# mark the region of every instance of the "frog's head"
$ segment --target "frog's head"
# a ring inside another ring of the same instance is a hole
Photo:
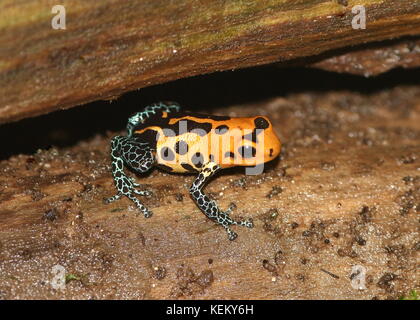
[[[272,124],[268,118],[263,116],[257,116],[249,120],[250,124],[248,130],[250,133],[243,135],[242,140],[238,149],[238,153],[243,160],[242,165],[259,165],[275,159],[279,155],[281,148],[281,143],[273,128]]]
[[[230,141],[226,140],[227,136],[223,137],[222,148],[222,167],[239,166],[256,166],[265,163],[274,159],[279,155],[281,148],[281,144],[279,139],[276,134],[270,121],[267,117],[259,116],[248,118],[237,118],[231,121],[228,133]]]

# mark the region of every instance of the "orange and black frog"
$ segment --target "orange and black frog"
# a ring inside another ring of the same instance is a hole
[[[236,221],[230,217],[233,206],[224,211],[202,191],[203,187],[214,174],[221,169],[237,166],[248,166],[247,170],[252,174],[260,173],[264,163],[272,160],[278,156],[280,152],[281,144],[268,118],[263,116],[247,117],[235,117],[206,115],[183,111],[178,104],[170,102],[161,102],[146,107],[143,111],[136,113],[129,118],[127,126],[127,136],[117,136],[112,139],[111,144],[112,172],[117,192],[115,196],[106,199],[107,204],[124,196],[128,197],[147,218],[153,214],[140,201],[135,195],[149,195],[149,191],[137,189],[141,186],[124,173],[124,165],[140,173],[147,172],[156,166],[170,172],[183,173],[198,173],[189,190],[192,198],[203,213],[210,219],[223,226],[227,230],[229,240],[234,240],[238,235],[230,229],[230,225],[240,225],[253,228],[252,220]]]

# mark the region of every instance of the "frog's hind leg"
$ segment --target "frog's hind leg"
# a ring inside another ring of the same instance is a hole
[[[233,240],[237,238],[237,234],[229,228],[230,225],[238,225],[245,226],[249,228],[253,228],[253,224],[251,220],[237,221],[233,220],[229,215],[234,208],[235,207],[231,205],[225,212],[221,211],[214,200],[210,200],[207,195],[202,192],[203,187],[208,181],[220,168],[216,163],[210,162],[203,166],[201,171],[195,180],[190,188],[190,194],[201,210],[207,217],[219,224],[223,226],[227,232],[229,240]]]
[[[127,126],[128,135],[131,136],[133,132],[133,128],[140,124],[145,122],[149,117],[156,115],[161,112],[163,116],[163,112],[169,113],[173,112],[177,112],[180,110],[180,106],[174,102],[159,102],[145,107],[144,110],[136,113],[129,118]]]
[[[137,208],[143,213],[145,217],[149,217],[153,214],[134,196],[134,194],[145,196],[151,195],[149,191],[135,189],[141,185],[134,182],[133,178],[127,176],[124,171],[124,164],[128,166],[136,171],[141,173],[146,172],[152,168],[155,160],[151,149],[148,144],[139,142],[133,137],[116,136],[112,139],[111,144],[112,173],[117,190],[117,194],[105,200],[106,203],[110,203],[121,198],[123,196],[127,197],[136,204]]]
[[[161,102],[150,105],[146,106],[143,112],[155,114],[157,111],[161,111],[170,113],[173,112],[179,112],[181,107],[175,102]]]

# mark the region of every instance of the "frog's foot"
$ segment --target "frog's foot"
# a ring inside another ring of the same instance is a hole
[[[231,241],[235,240],[237,237],[238,236],[237,233],[232,230],[227,226],[224,226],[223,224],[223,226],[228,234],[228,239]]]
[[[221,168],[216,163],[210,162],[203,166],[201,171],[190,188],[190,194],[198,206],[205,215],[216,223],[223,226],[228,234],[229,240],[234,240],[237,238],[237,234],[229,228],[232,225],[238,225],[252,228],[253,226],[252,220],[236,221],[230,217],[231,212],[237,207],[232,203],[226,211],[220,210],[215,201],[211,199],[201,191],[204,184]]]
[[[109,204],[115,201],[120,199],[123,195],[122,193],[117,193],[117,194],[111,197],[105,198],[104,197],[103,201],[105,204]]]
[[[133,177],[127,177],[131,183],[128,186],[129,189],[134,193],[138,195],[149,197],[152,195],[152,192],[148,190],[139,190],[135,188],[142,187],[142,185],[138,183],[137,183]]]
[[[231,224],[243,226],[250,228],[253,228],[253,221],[250,217],[250,219],[238,221],[231,219]],[[228,208],[228,209],[223,213],[229,217],[233,210],[234,210],[238,207],[233,203],[231,203]]]
[[[141,187],[141,185],[135,182],[134,178],[126,175],[124,171],[124,167],[125,165],[140,173],[146,172],[152,168],[154,160],[152,151],[148,144],[138,141],[136,137],[128,136],[129,137],[117,136],[111,140],[112,173],[117,191],[116,195],[106,200],[107,203],[117,200],[124,196],[128,197],[136,206],[145,217],[149,217],[153,214],[134,195],[150,196],[152,192],[145,190],[139,190],[135,187]]]
[[[150,191],[141,191],[134,189],[133,189],[131,193],[124,194],[122,193],[118,193],[115,195],[111,197],[103,199],[105,204],[109,204],[115,201],[120,199],[121,197],[126,196],[132,201],[133,201],[136,206],[143,214],[146,218],[147,218],[151,217],[153,213],[144,206],[133,194],[133,193],[141,195],[146,195],[146,196],[151,194]]]
[[[120,199],[121,197],[125,196],[129,198],[143,214],[147,218],[152,216],[152,212],[147,209],[133,194],[144,196],[149,196],[153,193],[147,190],[138,190],[134,188],[134,183],[130,180],[132,179],[128,178],[122,182],[121,189],[117,183],[117,186],[119,190],[117,194],[104,200],[105,203],[108,204]]]
[[[142,185],[138,183],[137,183],[134,178],[135,177],[126,177],[131,181],[132,185],[132,186],[136,187],[140,187]]]
[[[152,192],[148,190],[141,190],[133,189],[133,192],[138,195],[149,197],[152,195]]]
[[[136,189],[133,187],[130,188],[131,193],[134,193],[138,195],[143,196],[149,197],[153,194],[151,191],[147,190],[140,190]],[[121,197],[125,195],[121,192],[118,192],[117,194],[111,197],[107,198],[104,199],[104,203],[108,204],[120,199]],[[133,182],[133,186],[140,186],[142,185]]]
[[[252,218],[244,220],[243,220],[236,222],[235,220],[235,224],[237,225],[244,226],[248,228],[253,228],[254,226]]]
[[[236,206],[231,204],[228,209],[224,212],[219,212],[213,219],[214,221],[223,226],[228,234],[228,239],[232,241],[236,239],[237,238],[237,234],[230,228],[231,225],[235,225],[244,226],[249,228],[253,228],[253,224],[252,219],[246,220],[237,221],[233,219],[229,216],[232,211]]]
[[[236,204],[232,202],[229,206],[227,210],[224,213],[229,216],[233,211],[234,210],[237,208]]]
[[[143,214],[145,218],[147,218],[151,217],[153,213],[144,206],[131,192],[130,194],[126,195],[130,200],[134,202],[136,206]]]

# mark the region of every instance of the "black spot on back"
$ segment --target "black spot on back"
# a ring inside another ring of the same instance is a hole
[[[222,134],[226,134],[224,133],[228,132],[229,128],[227,125],[219,125],[219,126],[215,128],[215,133],[220,135]]]
[[[261,117],[259,117],[254,120],[255,127],[258,129],[265,129],[269,127],[269,122],[263,118]]]
[[[187,119],[182,119],[178,121],[177,120],[174,124],[163,126],[163,128],[165,128],[170,129],[174,131],[176,135],[180,135],[182,133],[190,132],[194,130],[198,135],[203,136],[207,134],[211,131],[212,125],[211,123],[206,123],[208,122],[203,123],[197,122],[193,120]],[[181,128],[182,130],[187,132],[181,132]]]
[[[172,150],[167,147],[163,147],[161,150],[161,159],[165,160],[166,161],[173,161],[175,157],[175,156]]]
[[[208,119],[216,121],[224,121],[229,120],[232,118],[228,116],[209,115],[198,114],[189,112],[185,112],[185,114],[196,118],[203,119]]]
[[[133,136],[137,141],[142,142],[147,142],[151,148],[155,148],[156,146],[157,140],[157,136],[158,132],[154,130],[150,129],[146,130],[143,133],[139,134],[135,133]]]
[[[225,153],[225,157],[228,158],[229,158],[229,157],[234,159],[235,158],[235,154],[232,152],[229,151]]]
[[[186,170],[189,172],[196,172],[197,170],[189,164],[185,163],[181,163],[181,166]]]
[[[147,119],[147,124],[140,124],[132,130],[137,131],[147,128],[148,125],[162,128],[163,134],[170,137],[176,136],[182,133],[190,132],[195,129],[201,129],[202,131],[196,133],[202,135],[201,132],[209,133],[212,128],[212,124],[208,122],[201,123],[190,119],[180,119],[172,124],[168,123],[173,119],[184,117],[189,114],[181,113],[170,113],[167,118],[160,117],[162,115],[156,116],[154,115]],[[150,131],[156,131],[152,129],[146,129],[145,132]],[[156,141],[156,135],[154,135],[154,141]],[[180,124],[181,120],[184,123]],[[143,133],[137,135],[143,135]]]
[[[258,141],[257,136],[257,131],[255,128],[252,132],[243,136],[243,139],[251,141],[255,143],[259,142]]]
[[[204,162],[204,159],[202,154],[198,152],[193,155],[191,160],[194,165],[198,168],[201,168]]]
[[[256,153],[256,149],[254,147],[250,146],[242,146],[238,148],[238,150],[239,154],[244,158],[250,158],[255,157]]]
[[[158,168],[171,172],[169,171],[173,171],[173,168],[163,164],[158,164],[157,166]]]
[[[177,141],[175,145],[175,152],[181,155],[183,155],[187,153],[188,151],[188,145],[185,141],[179,140],[181,141]]]

